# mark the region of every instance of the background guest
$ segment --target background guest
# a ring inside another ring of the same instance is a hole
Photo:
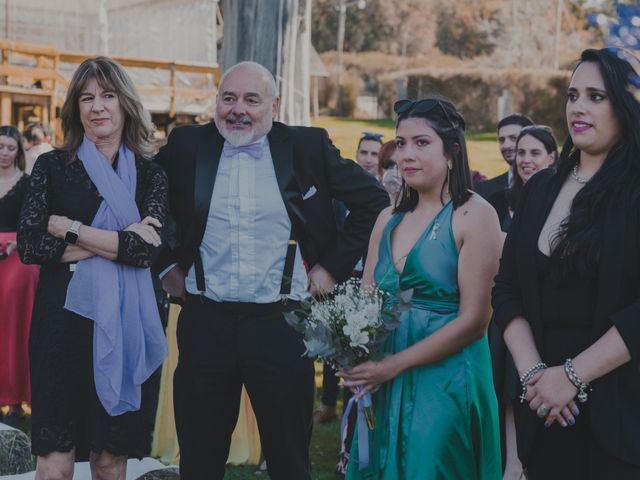
[[[396,197],[401,185],[401,179],[396,162],[393,157],[395,153],[396,149],[395,141],[392,140],[383,144],[379,152],[378,177],[389,195],[392,206],[395,203]]]
[[[487,200],[493,193],[507,189],[512,185],[514,174],[512,166],[516,155],[516,143],[519,132],[523,127],[535,124],[529,117],[516,113],[503,118],[498,122],[497,129],[498,142],[500,151],[509,168],[505,173],[491,179],[479,183],[475,189],[475,191]]]
[[[45,126],[41,123],[30,123],[25,129],[23,133],[23,142],[26,153],[26,172],[30,174],[37,159],[42,154],[50,151],[54,149],[47,139],[50,138],[45,130]]]
[[[557,143],[551,129],[545,126],[536,125],[524,127],[520,132],[516,144],[515,172],[513,184],[509,189],[492,194],[489,201],[497,211],[503,233],[507,233],[524,184],[537,172],[554,164],[557,158]],[[517,455],[516,437],[513,410],[513,404],[519,394],[519,387],[518,375],[511,356],[496,325],[492,321],[489,331],[490,350],[492,355],[494,383],[498,399],[501,431],[501,439],[504,473],[504,478],[518,480],[523,474],[522,465]]]
[[[96,57],[83,62],[73,75],[61,113],[65,142],[62,148],[40,155],[34,167],[18,226],[18,246],[23,262],[41,264],[30,337],[32,396],[32,452],[38,456],[36,477],[41,478],[69,479],[73,477],[74,458],[90,458],[93,479],[120,479],[125,477],[127,456],[142,458],[150,449],[151,422],[143,407],[148,400],[144,381],[161,365],[166,353],[166,343],[153,290],[149,268],[159,251],[160,239],[158,231],[165,219],[167,182],[162,168],[149,160],[152,127],[134,85],[127,73],[117,62],[105,57]]]
[[[366,171],[380,180],[378,175],[379,151],[382,145],[382,134],[370,132],[364,132],[358,143],[356,154],[356,162]]]
[[[535,125],[523,128],[518,135],[516,143],[516,155],[513,167],[514,175],[511,187],[494,193],[488,199],[489,203],[495,208],[499,218],[503,232],[508,232],[512,217],[524,184],[537,172],[556,163],[557,156],[557,142],[550,128],[545,126]]]
[[[483,182],[487,180],[487,177],[480,172],[476,170],[471,170],[471,180],[472,186],[474,190],[475,191],[478,185]]]
[[[391,140],[382,144],[378,153],[377,177],[381,179],[386,171],[396,166],[396,162],[392,158],[396,150],[395,141]]]
[[[20,132],[14,126],[1,126],[0,131],[0,302],[2,312],[0,318],[0,405],[9,405],[9,410],[3,421],[8,425],[17,426],[25,415],[22,408],[22,402],[30,403],[30,391],[28,349],[28,339],[34,295],[38,274],[38,267],[21,264],[16,249],[16,232],[19,214],[28,183],[28,176],[24,173],[25,159]]]
[[[617,49],[585,50],[571,77],[566,104],[566,116],[570,135],[564,146],[556,169],[545,169],[526,182],[505,245],[493,295],[495,318],[514,360],[521,381],[524,404],[516,404],[515,417],[519,457],[526,468],[528,479],[640,479],[640,412],[640,377],[637,370],[640,353],[640,253],[639,246],[640,222],[640,106],[633,92],[639,76],[629,62],[630,54]]]

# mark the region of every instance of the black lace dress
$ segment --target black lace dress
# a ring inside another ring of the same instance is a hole
[[[112,454],[141,458],[149,452],[154,412],[144,406],[151,400],[148,384],[143,385],[141,410],[111,417],[106,413],[97,396],[93,378],[92,355],[93,322],[64,309],[67,287],[73,274],[68,264],[60,263],[66,247],[65,242],[47,233],[48,216],[52,214],[61,215],[90,226],[102,200],[95,186],[91,181],[81,161],[71,160],[68,152],[55,150],[40,156],[34,168],[18,224],[18,246],[23,262],[41,264],[41,272],[35,298],[29,348],[31,369],[32,399],[32,450],[35,455],[44,456],[53,451],[68,452],[75,447],[77,459],[86,459],[90,451],[99,452],[105,450]],[[165,223],[167,186],[166,175],[160,166],[147,160],[136,158],[137,177],[136,200],[142,219],[149,215]],[[150,267],[159,250],[146,243],[136,233],[120,231],[117,262],[142,268]]]

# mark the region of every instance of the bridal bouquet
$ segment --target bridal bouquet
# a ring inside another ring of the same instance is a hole
[[[286,321],[299,332],[303,334],[306,350],[305,355],[312,358],[317,358],[332,365],[335,369],[349,369],[365,361],[380,356],[379,347],[388,336],[399,324],[399,314],[411,307],[412,290],[397,292],[394,302],[389,294],[373,286],[360,287],[360,280],[351,279],[336,286],[332,294],[301,303],[301,310],[285,314]],[[362,396],[364,412],[369,429],[375,428],[375,418],[369,393]]]

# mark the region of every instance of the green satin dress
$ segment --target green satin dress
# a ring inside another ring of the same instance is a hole
[[[354,438],[346,479],[351,480],[359,479],[410,480],[501,480],[501,463],[499,425],[488,344],[486,336],[439,362],[409,370],[383,385],[373,399],[378,426],[369,432],[370,466],[361,472],[358,463],[358,441]],[[457,280],[458,253],[451,226],[453,207],[450,201],[442,209],[423,233],[407,256],[403,271],[399,273],[393,264],[391,250],[391,233],[404,215],[394,214],[386,226],[379,247],[379,259],[375,269],[375,279],[379,287],[393,294],[398,289],[414,289],[411,310],[402,314],[401,324],[385,343],[383,351],[393,353],[400,351],[430,335],[457,317],[459,306],[459,290]]]

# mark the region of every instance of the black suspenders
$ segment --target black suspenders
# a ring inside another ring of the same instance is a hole
[[[294,238],[293,229],[292,227],[288,243],[287,250],[283,272],[280,291],[280,295],[288,295],[291,291],[291,287],[294,267],[295,261],[295,255],[297,247],[297,243]]]
[[[295,262],[295,255],[297,247],[297,241],[295,240],[292,226],[288,243],[280,290],[280,295],[288,295],[291,291],[292,280]],[[206,290],[206,286],[203,266],[199,248],[198,246],[194,261],[194,267],[196,279],[196,285],[200,295],[204,297]]]

